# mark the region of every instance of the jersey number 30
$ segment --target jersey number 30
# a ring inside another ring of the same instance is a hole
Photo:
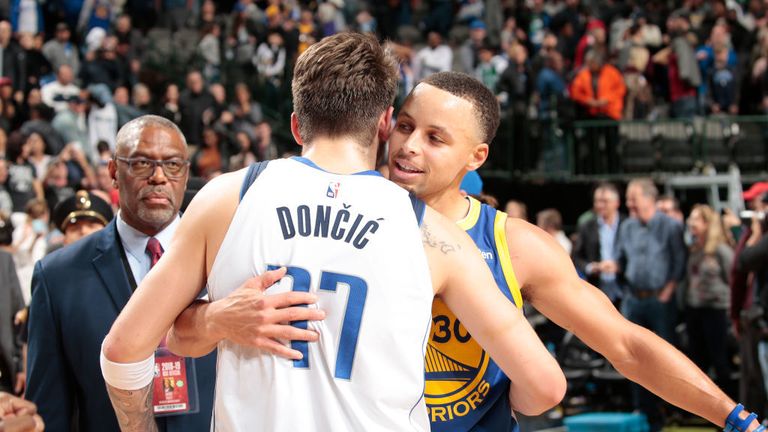
[[[334,376],[340,379],[350,379],[358,340],[360,325],[368,290],[366,282],[362,279],[355,276],[325,271],[321,273],[319,289],[322,292],[329,292],[336,293],[339,285],[345,285],[349,287],[349,296],[346,303],[345,315],[343,319]],[[287,267],[286,276],[292,278],[292,291],[309,292],[311,283],[311,278],[308,271],[299,267]],[[291,341],[291,347],[303,354],[302,360],[294,360],[294,367],[301,368],[309,368],[308,341]],[[308,329],[307,321],[296,321],[291,324],[299,329]],[[269,265],[267,270],[277,270],[279,266]]]

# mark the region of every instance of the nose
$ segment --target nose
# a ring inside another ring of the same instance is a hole
[[[167,182],[168,180],[163,170],[162,164],[155,164],[152,174],[148,179],[148,182],[152,184],[162,184]]]
[[[410,154],[417,154],[420,148],[418,134],[416,133],[411,133],[406,139],[403,144],[402,147],[403,152]]]

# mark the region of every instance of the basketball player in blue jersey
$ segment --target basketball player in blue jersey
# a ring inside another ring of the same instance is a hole
[[[153,374],[168,372],[155,370],[153,351],[176,319],[178,325],[168,334],[168,347],[178,354],[201,355],[218,346],[218,365],[213,429],[220,431],[377,431],[430,430],[424,397],[423,361],[434,295],[443,299],[513,381],[509,391],[530,411],[540,411],[558,403],[566,388],[562,372],[518,310],[498,291],[495,280],[469,237],[451,222],[373,171],[379,144],[389,131],[397,80],[396,63],[370,35],[342,34],[324,39],[304,52],[296,64],[292,86],[295,110],[290,122],[294,137],[303,147],[303,157],[277,160],[216,178],[198,193],[182,219],[171,248],[144,279],[106,337],[102,350],[102,370],[123,431],[153,431],[149,399]],[[189,306],[204,286],[213,301]],[[265,296],[261,289],[284,276]],[[258,273],[263,279],[241,285]],[[280,341],[291,339],[290,349]]]
[[[389,139],[389,175],[391,179],[455,222],[473,238],[508,301],[521,308],[524,299],[557,324],[573,332],[588,345],[605,356],[623,375],[647,388],[669,402],[723,427],[726,421],[746,418],[747,414],[710,381],[708,377],[683,355],[656,335],[624,319],[602,292],[579,278],[569,257],[549,235],[523,220],[507,218],[505,214],[462,194],[459,186],[465,174],[480,167],[485,161],[499,122],[499,108],[493,94],[483,85],[467,75],[448,72],[431,75],[415,87],[404,103]],[[425,395],[433,431],[512,431],[518,429],[512,411],[526,412],[525,403],[509,391],[510,380],[477,344],[445,303],[436,298],[433,307],[433,327],[427,349]],[[759,424],[750,417],[733,430],[754,430]]]

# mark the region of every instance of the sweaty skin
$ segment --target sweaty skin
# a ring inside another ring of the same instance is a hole
[[[509,218],[506,223],[506,237],[512,264],[524,298],[538,310],[558,325],[572,332],[589,346],[606,357],[620,373],[643,386],[672,404],[698,415],[722,427],[726,418],[736,404],[684,355],[653,333],[628,321],[620,315],[606,296],[598,289],[579,278],[570,258],[551,237],[536,227],[522,220]],[[458,189],[465,172],[479,168],[487,158],[488,146],[483,140],[476,110],[472,102],[422,82],[414,89],[402,108],[389,140],[390,148],[389,165],[390,179],[412,192],[436,210],[455,221],[465,218],[470,204]],[[521,401],[510,391],[512,409],[519,410]],[[759,425],[755,420],[750,430]]]

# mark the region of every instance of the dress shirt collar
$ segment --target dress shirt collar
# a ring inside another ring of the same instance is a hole
[[[127,253],[132,255],[143,262],[147,243],[150,237],[127,224],[122,217],[122,212],[119,212],[116,223],[118,232],[122,243]],[[154,236],[160,243],[164,251],[169,250],[171,240],[180,221],[178,214],[173,221],[165,228],[160,232]]]
[[[618,227],[619,219],[619,215],[617,214],[614,218],[613,223],[609,224],[606,221],[602,216],[597,216],[597,218],[598,226],[601,227],[605,226],[609,227],[613,230],[616,230]]]

